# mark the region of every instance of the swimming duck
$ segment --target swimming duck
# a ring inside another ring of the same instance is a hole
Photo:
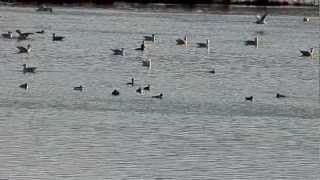
[[[30,36],[28,35],[32,35],[35,33],[22,33],[19,29],[15,31],[19,34],[18,39],[19,40],[25,40]]]
[[[4,33],[3,32],[2,37],[8,39],[12,39],[13,38],[12,33],[11,31],[6,32],[8,33]]]
[[[145,90],[149,91],[150,89],[150,85],[148,85],[142,89]]]
[[[27,89],[28,87],[27,83],[26,83],[19,85],[20,88]]]
[[[134,78],[131,78],[131,82],[127,83],[127,85],[135,86],[134,85]]]
[[[310,51],[300,50],[300,51],[303,57],[304,56],[308,56],[306,57],[313,56],[314,52],[314,48],[310,48]]]
[[[186,36],[185,34],[184,39],[177,39],[176,41],[178,46],[179,45],[187,45],[187,34]]]
[[[248,96],[250,97],[245,97],[245,100],[250,101],[254,100],[253,99],[253,96]]]
[[[153,96],[151,97],[154,98],[162,99],[163,95],[161,92],[159,95]]]
[[[39,30],[41,31],[37,31],[34,33],[43,34],[46,32],[43,30]]]
[[[19,50],[18,54],[19,53],[29,53],[31,50],[31,46],[29,43],[26,48],[22,46],[17,46],[17,47]]]
[[[155,42],[156,38],[155,34],[150,35],[152,36],[144,36],[144,40],[146,41],[150,41]]]
[[[111,49],[111,52],[112,50],[114,55],[119,55],[124,56],[125,55],[125,51],[124,48],[120,48],[122,49]]]
[[[304,17],[303,20],[305,22],[309,22],[310,20],[310,18],[308,17]]]
[[[199,49],[200,48],[209,48],[210,44],[209,46],[210,40],[208,39],[207,38],[206,43],[197,43]]]
[[[150,69],[151,65],[151,59],[147,59],[149,60],[143,60],[142,62],[142,66],[149,67]]]
[[[254,40],[249,40],[245,41],[245,43],[247,46],[252,45],[258,47],[259,39],[257,35]]]
[[[141,48],[137,48],[134,50],[144,51],[145,47],[145,41],[143,41],[140,47]]]
[[[37,68],[38,67],[26,67],[26,64],[21,65],[23,66],[23,73],[34,73]]]
[[[52,35],[52,40],[55,41],[61,41],[66,37],[62,36],[56,36],[54,32]]]
[[[276,98],[282,98],[287,97],[285,95],[277,93],[276,96]]]
[[[81,85],[79,86],[77,86],[73,88],[74,90],[78,91],[82,91],[83,90],[83,86]]]
[[[118,90],[114,90],[112,93],[113,96],[117,96],[121,94],[120,93]]]
[[[140,87],[135,91],[138,93],[142,94],[143,92],[142,88]]]

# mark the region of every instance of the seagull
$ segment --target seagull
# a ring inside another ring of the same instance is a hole
[[[245,100],[250,101],[254,100],[253,99],[253,96],[248,96],[250,97],[245,97]]]
[[[159,95],[153,96],[151,97],[154,98],[162,99],[163,95],[161,92]]]
[[[134,78],[131,78],[131,82],[127,83],[127,85],[135,86],[134,85]]]
[[[62,36],[56,36],[54,32],[52,35],[52,40],[55,41],[61,41],[66,37]]]
[[[17,46],[17,47],[19,50],[18,54],[19,53],[29,53],[31,50],[31,46],[29,43],[27,46],[27,48],[26,48],[22,46]]]
[[[151,59],[147,59],[149,60],[143,60],[142,62],[142,66],[144,66],[150,68],[151,68]]]
[[[35,33],[22,33],[19,29],[15,31],[19,34],[19,35],[18,39],[21,40],[26,40],[27,39],[29,35],[33,35]]]
[[[145,41],[142,41],[142,43],[140,47],[141,48],[137,48],[134,50],[144,51],[145,47]]]
[[[206,43],[197,43],[199,49],[200,48],[209,48],[210,44],[209,46],[210,40],[208,39],[207,38]]]
[[[73,89],[78,91],[82,91],[83,90],[83,86],[81,85],[79,86],[73,88]]]
[[[314,48],[310,48],[310,51],[300,50],[300,51],[302,55],[303,56],[307,56],[307,57],[311,56],[312,57],[314,53]]]
[[[119,55],[124,56],[125,55],[125,51],[124,48],[120,48],[122,49],[111,49],[111,52],[112,50],[114,55]]]
[[[120,93],[118,90],[114,90],[112,93],[113,96],[117,96],[121,94]]]
[[[11,31],[6,32],[8,33],[3,33],[2,36],[3,38],[12,39],[13,38],[12,33]]]
[[[152,36],[144,36],[144,40],[146,41],[150,41],[155,42],[156,39],[155,34],[150,35]]]
[[[178,46],[179,45],[187,45],[187,37],[185,34],[184,39],[177,39],[176,41]]]
[[[145,90],[149,91],[150,89],[150,84],[148,85],[147,86],[142,89]]]
[[[287,97],[285,95],[277,93],[276,96],[276,98],[282,98]]]
[[[26,64],[21,65],[23,66],[23,73],[34,73],[37,68],[38,67],[26,67]]]
[[[268,14],[269,13],[265,13],[265,14],[261,16],[259,15],[256,16],[257,19],[256,24],[266,24],[266,20],[265,20]]]
[[[27,83],[26,83],[19,85],[20,88],[27,89],[28,87]]]
[[[249,40],[245,41],[245,43],[247,46],[252,45],[258,47],[259,39],[257,35],[254,40]]]

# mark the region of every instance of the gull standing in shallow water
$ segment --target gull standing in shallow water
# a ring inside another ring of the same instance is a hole
[[[17,46],[17,47],[19,50],[18,54],[19,53],[29,53],[31,50],[31,46],[29,43],[26,48],[22,46]]]

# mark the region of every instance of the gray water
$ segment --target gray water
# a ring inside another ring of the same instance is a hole
[[[30,41],[0,40],[0,179],[20,180],[33,179],[304,179],[320,179],[319,145],[320,109],[318,98],[319,84],[317,54],[315,59],[301,57],[299,50],[319,46],[319,19],[313,17],[310,23],[302,23],[304,12],[288,15],[270,15],[267,25],[257,25],[253,14],[230,15],[224,14],[149,12],[86,8],[55,8],[53,14],[36,13],[34,8],[0,7],[0,32],[18,29],[29,33],[43,29],[48,33],[34,35]],[[157,33],[160,39],[143,53],[132,50],[140,45],[143,36]],[[253,39],[259,30],[263,32],[259,49],[244,45],[244,41]],[[186,48],[175,45],[175,39],[181,38],[187,33],[190,45]],[[32,44],[31,54],[17,54],[16,46]],[[36,74],[22,74],[23,63],[38,67]],[[205,38],[211,40],[210,52],[196,47],[196,42],[205,42]],[[113,56],[110,48],[126,48],[126,56]],[[151,91],[141,95],[135,92],[137,88],[151,83]],[[52,32],[66,37],[65,42],[51,42]],[[152,57],[152,69],[143,68],[141,60]],[[138,86],[132,87],[125,85],[133,76]],[[275,99],[276,92],[288,95],[283,99]],[[26,90],[17,87],[26,81],[30,88]],[[85,86],[83,92],[74,91],[73,86]],[[111,96],[113,89],[118,89],[121,94],[117,97]],[[244,101],[244,96],[254,96],[253,102]],[[163,99],[150,98],[160,93],[165,94]],[[214,75],[207,72],[213,68],[217,71]]]

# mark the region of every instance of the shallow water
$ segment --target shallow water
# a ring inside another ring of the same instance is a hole
[[[133,12],[121,10],[85,8],[55,8],[53,14],[35,13],[34,8],[0,7],[0,26],[2,32],[18,29],[29,33],[43,29],[48,33],[43,35],[35,34],[30,41],[0,40],[0,179],[144,179],[319,179],[319,130],[320,108],[318,99],[319,83],[317,60],[300,56],[299,50],[319,46],[319,19],[313,17],[310,23],[302,23],[304,13],[285,15],[281,12],[269,17],[267,26],[254,24],[255,16],[251,13],[238,15],[194,13],[190,12],[172,13]],[[132,50],[141,44],[142,36],[157,33],[159,40],[143,53]],[[29,55],[19,54],[14,46],[32,44],[33,50]],[[244,41],[253,39],[260,32],[260,48],[244,46]],[[180,38],[188,34],[189,44],[188,48],[175,46],[175,39]],[[36,74],[23,74],[21,70],[24,63],[38,67]],[[196,42],[205,42],[206,38],[211,40],[210,53],[196,47]],[[113,56],[110,48],[126,48],[126,56]],[[151,91],[141,95],[135,92],[137,88],[151,83]],[[65,42],[51,42],[52,32],[66,37]],[[152,69],[142,67],[141,59],[152,58]],[[132,77],[136,79],[137,87],[126,86]],[[26,91],[17,87],[26,81],[30,88]],[[117,97],[110,96],[113,89],[119,89],[121,95]],[[73,86],[85,86],[83,92],[73,91]],[[280,99],[274,98],[276,93],[286,94],[288,98]],[[243,97],[254,95],[254,102],[245,102]],[[164,96],[162,100],[150,98],[162,92]],[[207,72],[213,68],[217,71],[214,75]]]

